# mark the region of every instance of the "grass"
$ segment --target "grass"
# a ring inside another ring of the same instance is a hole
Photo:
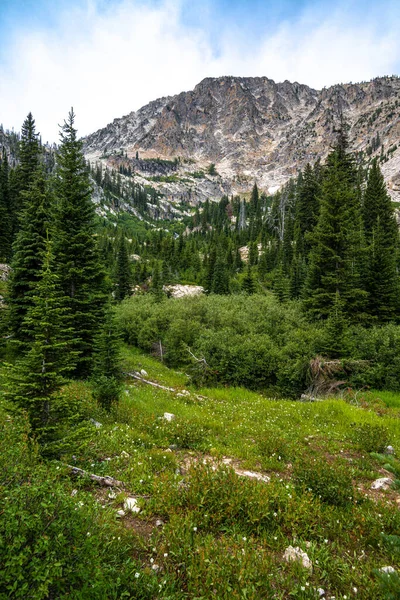
[[[93,518],[103,532],[110,531],[124,540],[126,552],[135,558],[128,597],[176,600],[286,598],[317,599],[321,587],[329,598],[389,599],[399,597],[396,576],[385,582],[377,569],[386,565],[398,566],[398,550],[384,538],[400,532],[399,490],[371,491],[371,481],[382,476],[400,477],[400,463],[396,457],[382,454],[382,438],[398,450],[400,446],[399,406],[395,394],[368,391],[355,402],[333,399],[310,404],[270,398],[239,388],[196,389],[187,385],[189,377],[132,348],[125,347],[123,356],[125,372],[146,370],[148,379],[176,390],[170,393],[128,377],[120,403],[108,415],[94,405],[85,383],[72,383],[65,393],[84,398],[87,414],[102,423],[72,456],[64,455],[62,463],[74,463],[93,474],[110,475],[124,482],[124,488],[110,495],[86,478],[75,481],[76,502],[87,502],[87,493],[105,508],[99,517],[92,507]],[[312,560],[312,571],[282,559],[287,546],[299,546]],[[128,514],[119,520],[116,514],[127,494],[137,498],[142,510],[138,516]],[[250,469],[269,477],[269,484],[243,476],[243,471]],[[70,490],[70,476],[61,468],[57,479]],[[175,419],[168,423],[163,417],[164,412],[174,413]],[[121,581],[130,580],[121,572]]]

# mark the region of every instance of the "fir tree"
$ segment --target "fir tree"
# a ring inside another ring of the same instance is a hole
[[[31,347],[26,356],[9,369],[8,388],[6,396],[21,408],[27,411],[32,428],[42,444],[48,444],[57,438],[56,432],[61,427],[63,419],[70,415],[70,411],[57,394],[73,367],[77,356],[72,349],[71,339],[72,331],[65,323],[69,323],[68,314],[67,299],[60,294],[57,278],[54,272],[50,244],[47,243],[42,270],[37,281],[34,294],[31,298],[32,303],[26,315],[23,326],[28,330],[32,339]]]
[[[117,402],[121,393],[122,375],[120,360],[120,353],[121,339],[115,322],[113,312],[109,306],[105,314],[104,322],[99,334],[95,337],[95,349],[93,359],[92,388],[94,397],[104,409],[110,410],[112,404]]]
[[[211,289],[212,293],[218,294],[222,295],[229,294],[230,289],[229,284],[229,277],[225,262],[220,258],[218,258],[215,265]]]
[[[29,113],[22,126],[21,131],[21,138],[19,144],[19,164],[15,171],[15,178],[13,182],[12,195],[12,232],[14,237],[19,228],[19,224],[18,220],[20,211],[23,209],[26,197],[23,193],[28,191],[35,178],[40,162],[40,154],[39,135],[36,131],[36,125],[31,113]]]
[[[154,294],[156,301],[160,302],[164,297],[162,275],[162,270],[160,266],[160,262],[156,260],[153,270],[150,290],[152,294]]]
[[[7,263],[11,254],[12,224],[12,220],[10,206],[10,195],[9,168],[7,154],[3,148],[2,157],[0,163],[0,260]]]
[[[367,246],[367,262],[366,285],[369,295],[368,312],[374,317],[382,321],[387,321],[393,319],[397,316],[400,305],[398,300],[399,284],[397,269],[398,237],[398,230],[390,197],[388,196],[384,180],[377,161],[375,158],[369,173],[368,181],[364,196],[363,211],[365,234]]]
[[[326,172],[321,191],[321,208],[318,223],[313,233],[311,254],[304,301],[309,314],[315,318],[327,318],[331,313],[337,294],[343,303],[343,312],[354,320],[363,319],[365,312],[366,294],[361,281],[364,248],[359,194],[356,184],[356,174],[353,167],[351,157],[347,155],[343,138],[341,135],[337,145],[328,158]]]
[[[91,200],[91,190],[88,173],[82,151],[82,144],[77,138],[77,132],[74,126],[75,116],[72,109],[61,130],[61,144],[57,159],[57,177],[56,181],[57,207],[55,215],[54,240],[54,250],[59,278],[64,294],[69,297],[69,304],[71,320],[70,324],[73,329],[77,347],[80,352],[75,375],[86,376],[90,373],[94,339],[103,315],[106,298],[106,287],[103,269],[101,265],[94,235],[94,206]]]
[[[118,246],[116,272],[116,288],[115,297],[117,301],[121,301],[126,297],[131,296],[131,291],[132,277],[127,245],[124,235],[121,235]]]
[[[21,342],[29,342],[30,336],[23,326],[25,318],[32,304],[36,285],[40,277],[49,225],[51,200],[43,170],[39,168],[36,172],[29,190],[24,193],[24,207],[20,220],[20,228],[13,246],[13,258],[11,264],[12,269],[8,287],[8,296],[7,301],[9,309],[9,327],[14,340]]]
[[[254,294],[256,288],[254,280],[251,269],[250,264],[248,264],[244,278],[243,277],[241,288],[243,292],[250,295]]]

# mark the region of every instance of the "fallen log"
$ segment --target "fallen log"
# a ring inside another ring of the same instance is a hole
[[[82,476],[88,477],[92,480],[101,485],[105,487],[124,487],[124,483],[109,476],[99,476],[88,472],[75,466],[67,465],[69,469],[71,469],[72,474]]]
[[[124,373],[128,376],[136,379],[142,382],[150,385],[157,388],[172,392],[178,391],[173,388],[165,386],[162,385],[148,380],[143,378],[142,376],[136,373]]]

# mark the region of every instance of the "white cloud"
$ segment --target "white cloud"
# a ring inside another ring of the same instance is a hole
[[[58,138],[58,123],[62,122],[72,105],[76,111],[79,134],[86,134],[158,97],[190,89],[204,77],[232,74],[246,76],[265,75],[278,81],[295,80],[318,88],[338,82],[357,81],[394,72],[400,58],[400,45],[396,34],[400,19],[393,19],[389,27],[378,28],[371,19],[359,24],[344,11],[338,11],[329,17],[306,11],[295,23],[284,23],[275,31],[266,30],[262,40],[252,40],[247,44],[232,30],[224,31],[222,22],[220,49],[217,58],[213,52],[207,32],[184,26],[181,21],[179,1],[168,0],[156,7],[130,0],[126,0],[112,10],[99,12],[93,0],[83,9],[61,14],[59,26],[53,31],[16,31],[7,64],[0,67],[0,119],[6,127],[19,127],[30,109],[44,138],[55,142]]]

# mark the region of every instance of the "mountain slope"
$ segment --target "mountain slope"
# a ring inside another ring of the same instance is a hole
[[[277,83],[265,77],[258,78],[225,77],[204,79],[191,91],[159,99],[128,115],[119,119],[85,138],[85,153],[89,159],[113,161],[123,148],[122,156],[129,160],[138,175],[148,176],[136,159],[179,159],[174,172],[175,180],[162,175],[158,186],[164,195],[189,194],[189,199],[248,191],[256,180],[262,189],[272,191],[279,187],[307,163],[326,156],[333,142],[341,111],[350,126],[349,137],[352,150],[364,153],[364,160],[382,154],[382,168],[392,194],[396,200],[400,193],[400,149],[394,148],[400,137],[400,79],[394,76],[378,78],[364,83],[337,85],[318,91],[304,85],[289,82]],[[207,169],[214,162],[219,176],[208,176]]]

